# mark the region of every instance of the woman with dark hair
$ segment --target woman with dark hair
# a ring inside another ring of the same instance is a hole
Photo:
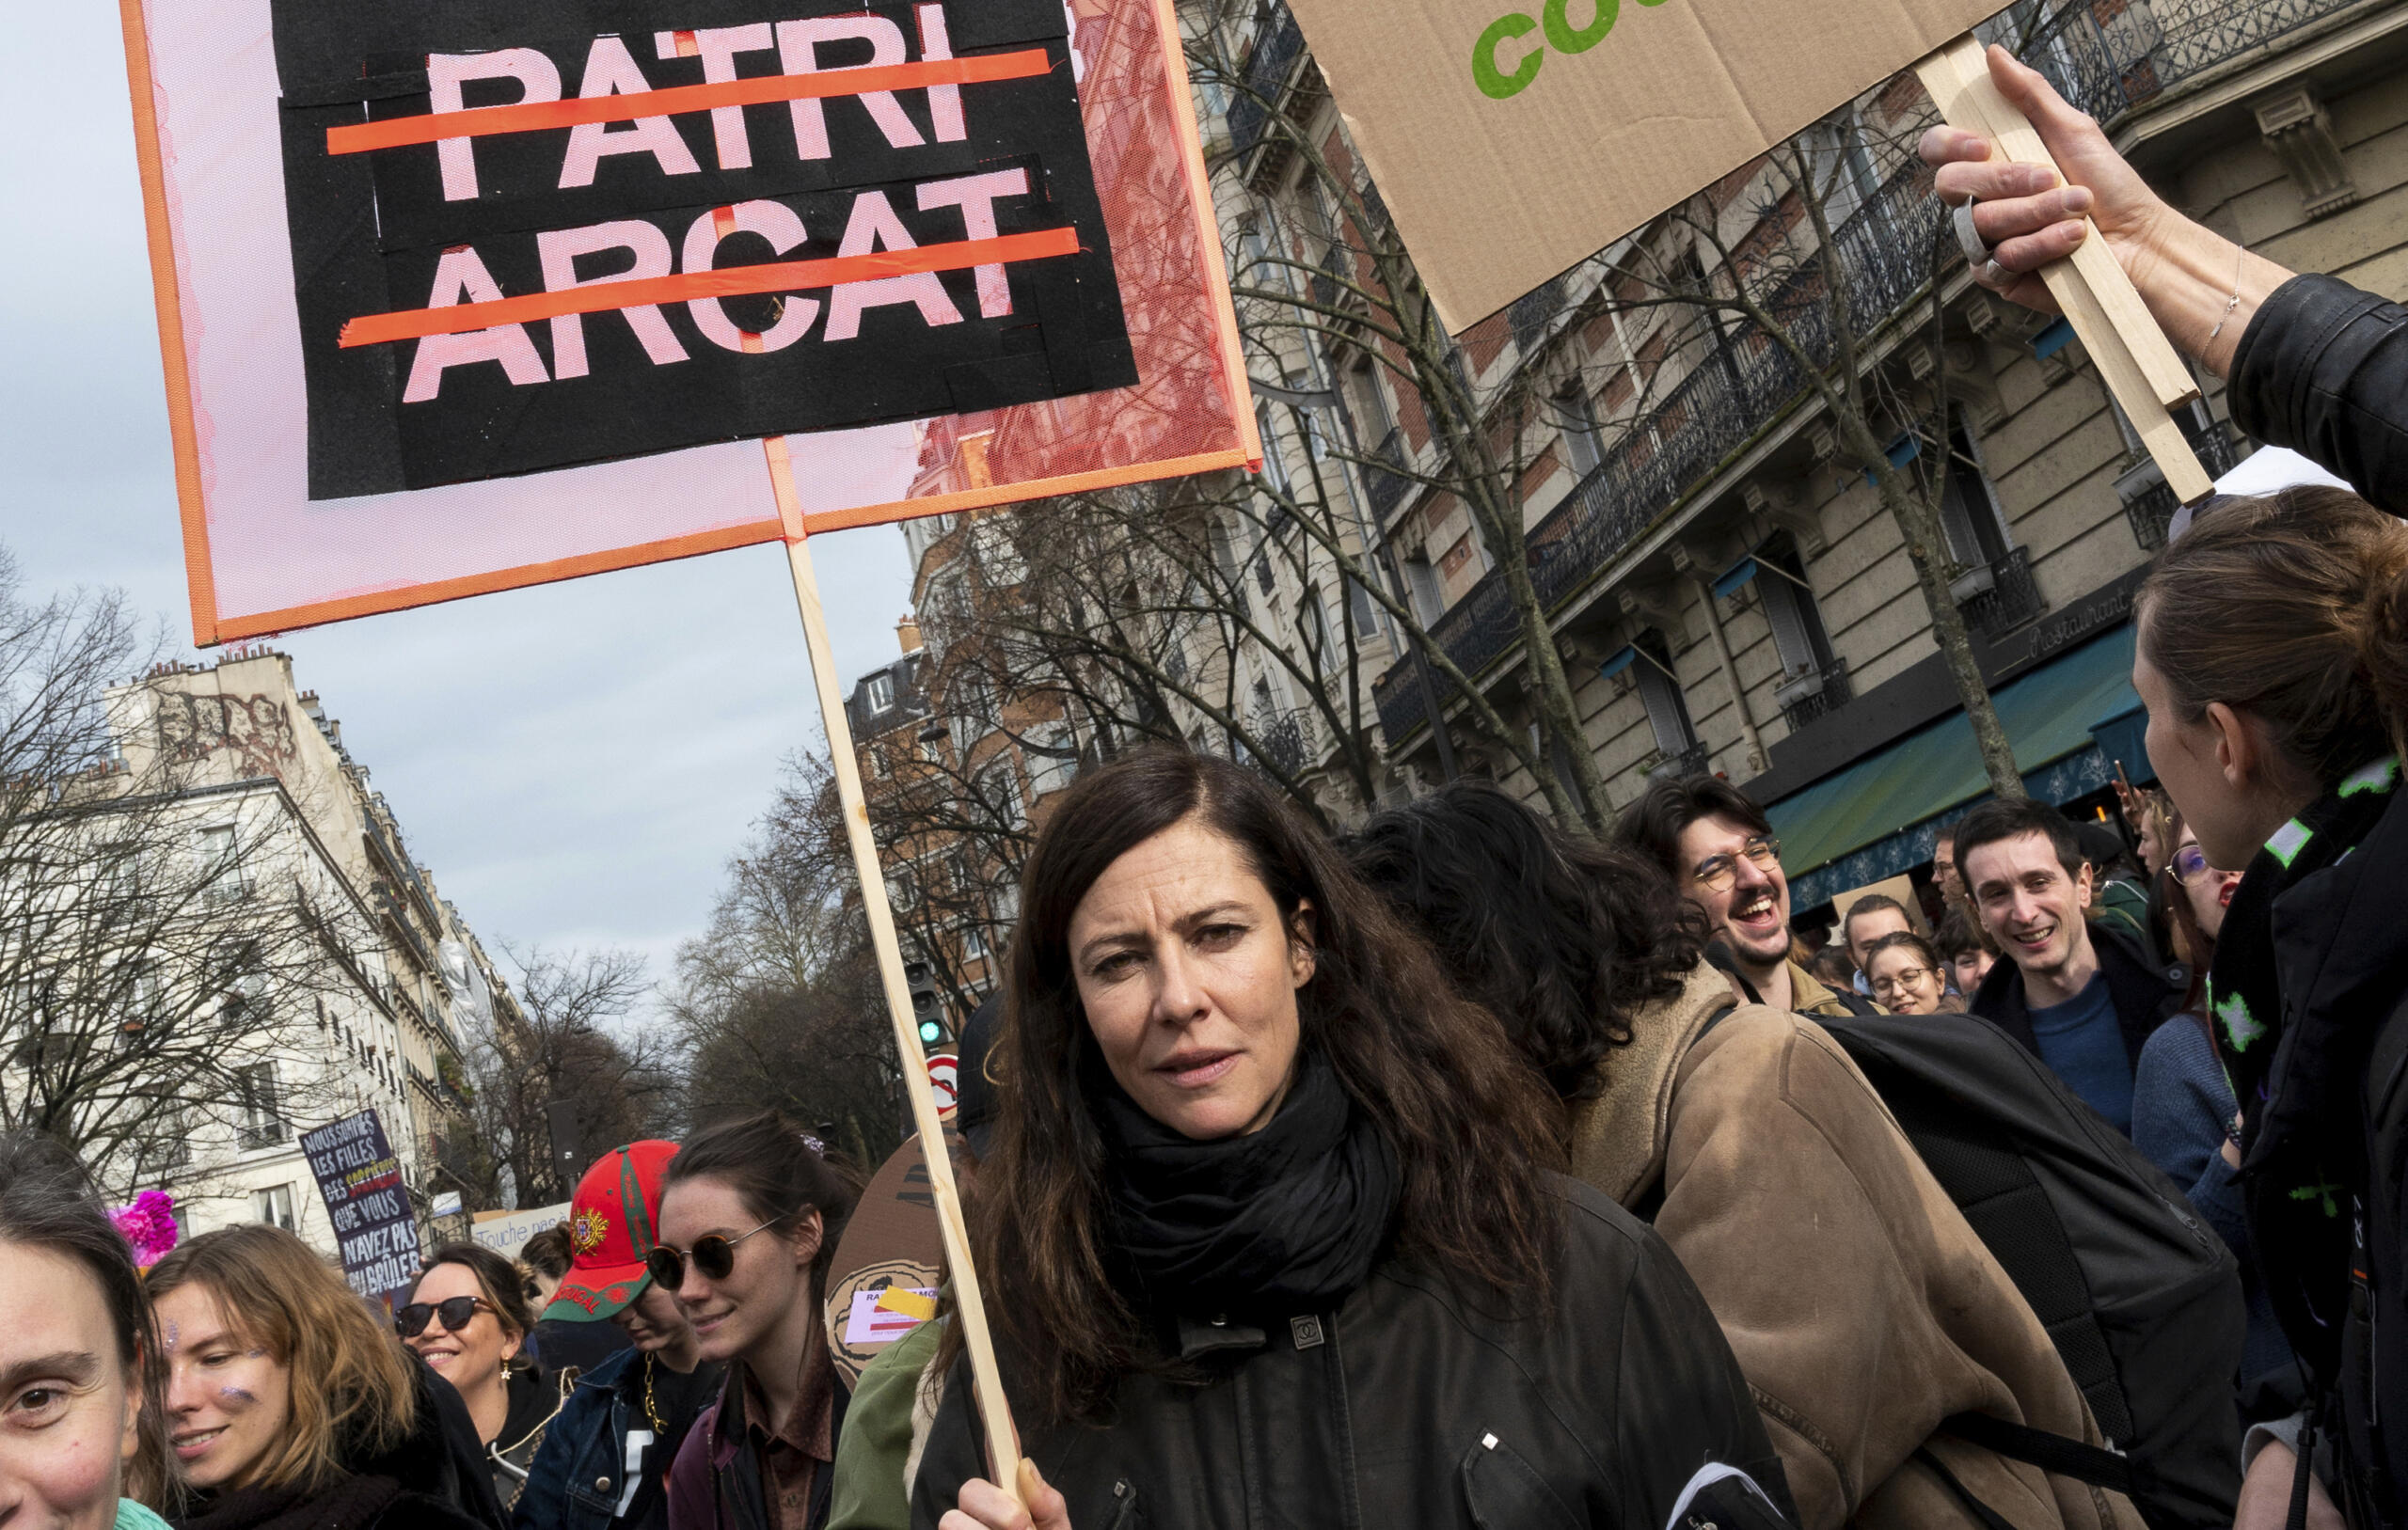
[[[673,1294],[694,1331],[701,1361],[728,1364],[719,1399],[689,1428],[671,1469],[668,1492],[671,1530],[818,1530],[828,1520],[835,1449],[847,1403],[828,1349],[823,1313],[830,1267],[861,1188],[852,1174],[829,1160],[824,1143],[774,1111],[764,1111],[708,1128],[687,1141],[662,1172],[658,1243],[647,1256],[647,1271],[661,1288]]]
[[[2148,710],[2147,753],[2209,866],[2245,872],[2223,912],[2204,998],[2242,1121],[2242,1189],[2258,1269],[2341,1458],[2342,1512],[2353,1526],[2394,1525],[2408,1492],[2408,797],[2400,791],[2400,750],[2408,727],[2408,526],[2342,490],[2305,488],[2217,504],[2163,552],[2137,595],[2133,686]],[[2289,1506],[2294,1455],[2281,1446],[2255,1458],[2242,1501],[2242,1523],[2277,1522]]]
[[[1701,919],[1654,861],[1564,832],[1492,785],[1461,781],[1428,798],[1375,816],[1354,843],[1355,863],[1436,951],[1444,972],[1502,1024],[1529,1064],[1554,1084],[1575,1175],[1622,1206],[1647,1215],[1703,1291],[1752,1390],[1807,1530],[1994,1525],[1968,1498],[2024,1530],[2132,1530],[2140,1522],[2129,1502],[1971,1445],[1940,1428],[1949,1414],[1980,1411],[2097,1445],[2101,1438],[2046,1329],[1927,1170],[1857,1066],[1817,1023],[1791,1012],[1742,1002],[1734,981],[1701,958]]]
[[[57,1144],[23,1131],[0,1137],[0,1289],[9,1293],[8,1319],[0,1325],[0,1522],[60,1530],[164,1530],[151,1506],[164,1506],[170,1491],[161,1401],[161,1364],[150,1308],[128,1245],[95,1197],[81,1167]]]
[[[575,1374],[548,1383],[521,1356],[533,1321],[515,1266],[503,1255],[480,1244],[454,1242],[437,1246],[428,1256],[404,1304],[395,1308],[395,1325],[403,1342],[460,1393],[489,1461],[495,1493],[505,1512],[515,1503],[549,1421],[561,1409]]]
[[[1006,1015],[989,1065],[1002,1106],[973,1203],[971,1236],[1029,1471],[1020,1484],[1038,1526],[1229,1526],[1260,1522],[1410,1527],[1529,1524],[1774,1524],[1781,1474],[1730,1353],[1687,1276],[1656,1238],[1596,1194],[1544,1172],[1555,1123],[1546,1095],[1492,1018],[1453,993],[1427,954],[1324,840],[1255,774],[1226,761],[1161,749],[1086,775],[1056,804],[1030,855],[1006,982]],[[912,1516],[922,1530],[1028,1523],[987,1473],[958,1324],[945,1336],[955,1368],[917,1474]]]
[[[282,1530],[302,1524],[317,1530],[467,1530],[489,1522],[461,1508],[463,1498],[482,1501],[474,1467],[449,1448],[436,1395],[441,1384],[388,1334],[336,1270],[287,1231],[266,1224],[245,1224],[204,1234],[170,1251],[145,1280],[166,1350],[169,1439],[194,1499],[182,1530]]]

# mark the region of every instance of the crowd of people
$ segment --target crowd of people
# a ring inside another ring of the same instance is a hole
[[[2227,379],[2242,428],[2316,457],[2364,491],[2296,490],[2198,507],[2140,588],[2134,671],[2159,788],[2124,795],[2132,841],[2022,798],[1985,801],[1940,831],[1932,866],[1940,919],[1881,892],[1849,901],[1829,943],[1799,939],[1778,838],[1760,805],[1720,779],[1656,781],[1601,843],[1487,785],[1462,781],[1332,840],[1247,768],[1179,750],[1139,753],[1084,776],[1054,804],[1029,857],[1002,991],[964,1028],[956,1164],[1023,1470],[992,1482],[962,1318],[948,1302],[848,1382],[830,1349],[829,1272],[862,1182],[820,1140],[768,1111],[605,1154],[521,1266],[471,1243],[439,1245],[386,1314],[291,1233],[261,1223],[203,1233],[142,1271],[73,1159],[37,1135],[0,1137],[0,1524],[132,1530],[993,1530],[1284,1524],[2099,1530],[2408,1524],[2408,887],[2400,773],[2408,702],[2408,313],[2323,277],[2291,277],[2168,210],[2039,78],[1994,52],[1991,70],[2071,178],[1997,163],[1978,137],[1938,128],[1923,149],[1989,248],[1976,279],[2041,305],[2036,268],[2096,227],[2175,340]]]

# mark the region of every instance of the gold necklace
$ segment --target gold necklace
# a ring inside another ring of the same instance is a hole
[[[646,1416],[654,1430],[657,1439],[666,1439],[666,1424],[657,1412],[654,1385],[656,1357],[648,1352],[644,1357],[645,1364],[643,1404]]]

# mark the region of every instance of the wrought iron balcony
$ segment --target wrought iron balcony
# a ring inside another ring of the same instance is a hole
[[[1317,751],[1316,735],[1309,716],[1300,712],[1290,712],[1266,719],[1258,719],[1251,730],[1259,743],[1263,759],[1284,774],[1292,776],[1313,764]]]
[[[1361,469],[1367,497],[1375,517],[1382,520],[1401,502],[1410,489],[1412,481],[1401,472],[1390,472],[1375,467],[1366,466]],[[1400,432],[1392,426],[1370,454],[1373,458],[1401,469],[1406,465]]]
[[[1528,536],[1541,604],[1552,611],[1585,586],[1635,539],[1802,397],[1806,379],[1787,350],[1744,329],[1731,336],[1644,417],[1625,428],[1599,465]],[[2108,124],[2158,100],[2181,82],[2273,43],[2291,31],[2354,9],[2375,9],[2397,0],[2193,0],[2178,8],[2166,0],[2078,0],[2043,19],[2022,51],[2071,101]],[[1911,165],[1835,229],[1830,251],[1793,277],[1767,307],[1790,318],[1789,332],[1812,357],[1830,355],[1830,310],[1823,293],[1822,260],[1833,260],[1847,273],[1858,329],[1870,330],[1899,310],[1928,280],[1941,211],[1925,177]],[[1433,633],[1465,673],[1477,675],[1518,645],[1521,635],[1500,582],[1492,572],[1434,624]],[[1386,736],[1394,749],[1428,720],[1409,670],[1401,665],[1382,674],[1373,690]],[[2018,600],[2036,605],[2025,567],[2018,590],[1985,599],[1984,615],[2012,626]],[[1957,260],[1951,243],[1941,253],[1952,268]]]
[[[1513,302],[1508,311],[1508,323],[1517,349],[1527,352],[1543,336],[1549,321],[1563,308],[1565,303],[1562,277],[1557,276]]]
[[[1785,721],[1793,732],[1833,711],[1854,699],[1846,658],[1835,658],[1820,669],[1789,680],[1775,690]]]
[[[1243,70],[1244,89],[1234,94],[1228,115],[1232,150],[1242,167],[1263,141],[1273,114],[1280,106],[1304,50],[1304,40],[1294,20],[1283,4],[1270,5]]]
[[[1994,639],[2041,614],[2045,607],[2030,571],[2028,549],[2017,548],[1999,560],[1958,577],[1958,605],[1969,628],[1979,637]]]
[[[1627,427],[1608,445],[1604,458],[1529,535],[1531,575],[1540,599],[1549,609],[1572,595],[1702,480],[1803,397],[1808,378],[1791,351],[1764,335],[1742,330],[1712,348],[1649,414]],[[1900,307],[1926,282],[1941,210],[1919,166],[1894,178],[1833,230],[1831,250],[1797,272],[1766,304],[1770,312],[1792,314],[1788,333],[1810,356],[1831,355],[1830,311],[1823,297],[1825,259],[1836,259],[1846,273],[1860,328],[1869,328]],[[1520,641],[1520,632],[1500,580],[1492,571],[1438,620],[1432,631],[1465,672],[1477,674]],[[1373,688],[1384,729],[1392,746],[1424,724],[1424,712],[1410,675],[1401,667],[1384,673]]]
[[[2138,545],[2145,551],[2154,551],[2165,546],[2170,522],[2181,505],[2152,459],[2143,458],[2117,481],[2117,493]],[[2204,469],[2211,478],[2220,476],[2234,466],[2234,452],[2226,431],[2220,424],[2192,438],[2192,443]]]

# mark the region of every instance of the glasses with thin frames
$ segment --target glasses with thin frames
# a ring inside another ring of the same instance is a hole
[[[476,1312],[494,1310],[481,1297],[458,1296],[434,1303],[415,1302],[400,1308],[394,1314],[395,1329],[402,1338],[417,1337],[425,1331],[432,1317],[439,1317],[446,1332],[458,1334],[471,1322]]]
[[[1719,855],[1704,859],[1692,872],[1693,879],[1707,891],[1719,893],[1729,889],[1735,881],[1738,857]],[[1761,835],[1750,838],[1742,846],[1740,854],[1759,869],[1769,872],[1779,866],[1780,841],[1775,837]]]
[[[2186,884],[2194,883],[2212,872],[2200,846],[2194,844],[2182,847],[2176,852],[2172,864],[2178,879]]]
[[[1875,977],[1870,980],[1870,986],[1877,996],[1886,996],[1906,990],[1911,983],[1935,972],[1934,969],[1912,967],[1900,970],[1886,977]]]
[[[690,1251],[682,1252],[668,1246],[657,1246],[645,1256],[646,1270],[665,1290],[673,1293],[682,1287],[688,1258],[706,1279],[723,1280],[733,1270],[735,1245],[784,1219],[775,1217],[731,1239],[713,1233],[698,1239]]]

